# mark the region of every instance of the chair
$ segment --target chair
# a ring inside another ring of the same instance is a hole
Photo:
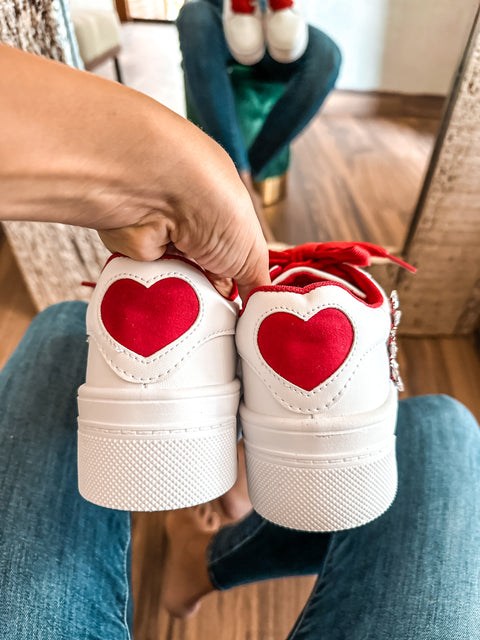
[[[87,70],[91,70],[107,60],[113,59],[118,82],[123,83],[118,56],[121,49],[120,30],[120,21],[111,0],[70,0],[70,10],[81,57]]]

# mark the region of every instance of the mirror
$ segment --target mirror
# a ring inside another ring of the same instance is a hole
[[[321,2],[304,2],[307,21],[328,34],[342,51],[342,64],[335,88],[327,98],[320,111],[292,144],[286,198],[264,208],[276,240],[295,244],[315,240],[321,241],[353,239],[374,242],[397,250],[402,246],[412,217],[438,130],[446,97],[471,27],[477,6],[477,0],[464,0],[461,10],[448,0],[382,0],[351,2],[344,0],[329,0]],[[156,17],[157,22],[133,21],[123,25],[123,50],[120,56],[127,84],[156,98],[174,110],[185,115],[185,101],[181,58],[175,26],[158,20],[172,19],[182,3],[139,0],[128,0],[130,15],[147,18]],[[95,71],[108,77],[112,71],[105,65]],[[272,193],[264,193],[267,205],[275,196],[275,187]]]

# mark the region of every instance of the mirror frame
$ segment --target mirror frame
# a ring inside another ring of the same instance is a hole
[[[394,284],[398,291],[404,314],[401,334],[422,335],[445,335],[468,334],[476,329],[480,316],[480,12],[479,8],[463,55],[458,67],[416,209],[414,213],[402,252],[403,257],[419,269],[414,278],[404,273],[399,273]]]

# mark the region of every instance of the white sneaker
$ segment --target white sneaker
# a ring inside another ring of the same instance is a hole
[[[263,30],[263,17],[258,0],[224,0],[223,7],[223,27],[227,44],[234,58],[243,65],[253,65],[260,61],[265,54],[265,42]]]
[[[367,523],[384,512],[394,499],[397,483],[394,428],[396,424],[398,375],[395,358],[395,334],[400,314],[375,281],[358,267],[370,264],[370,256],[386,257],[408,268],[413,269],[381,248],[365,243],[327,243],[303,245],[294,249],[270,254],[272,285],[255,290],[250,294],[237,325],[236,342],[242,365],[244,397],[239,409],[245,444],[249,494],[254,509],[268,520],[290,528],[315,531],[331,531],[351,528]]]
[[[235,377],[236,359],[234,336],[238,307],[233,300],[222,297],[197,265],[181,258],[168,256],[154,262],[141,262],[115,255],[107,262],[94,291],[87,313],[89,348],[86,382],[79,388],[78,455],[79,490],[84,498],[101,506],[125,510],[144,511],[177,509],[209,501],[227,491],[236,480],[236,421],[240,384]]]
[[[308,27],[299,4],[299,0],[268,0],[265,18],[265,34],[268,50],[272,58],[281,63],[290,63],[300,58],[306,50],[308,43]]]

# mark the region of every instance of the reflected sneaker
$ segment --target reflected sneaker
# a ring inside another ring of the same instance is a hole
[[[178,509],[209,501],[227,491],[237,478],[236,423],[240,385],[235,376],[236,360],[234,336],[238,307],[233,298],[226,299],[214,288],[201,268],[192,262],[175,256],[166,256],[154,262],[141,262],[114,255],[107,263],[95,288],[87,313],[87,328],[89,347],[86,383],[79,388],[78,451],[79,490],[82,496],[95,504],[116,509],[143,511]]]
[[[382,514],[394,500],[397,484],[394,431],[397,411],[397,388],[400,383],[395,358],[395,333],[399,318],[396,301],[389,299],[372,277],[358,267],[370,265],[371,256],[385,257],[413,271],[410,266],[375,245],[364,243],[306,244],[291,250],[270,253],[272,285],[254,290],[248,298],[237,325],[236,341],[242,367],[243,391],[240,414],[245,446],[249,494],[254,509],[269,521],[291,528],[312,531],[335,531],[363,525]]]
[[[223,7],[223,28],[228,47],[234,58],[243,65],[253,65],[260,61],[265,54],[265,45],[263,29],[263,17],[258,0],[224,0]]]
[[[267,5],[265,19],[265,34],[268,50],[272,58],[281,63],[290,63],[300,58],[306,50],[308,43],[308,28],[300,6],[299,0],[268,0]]]

